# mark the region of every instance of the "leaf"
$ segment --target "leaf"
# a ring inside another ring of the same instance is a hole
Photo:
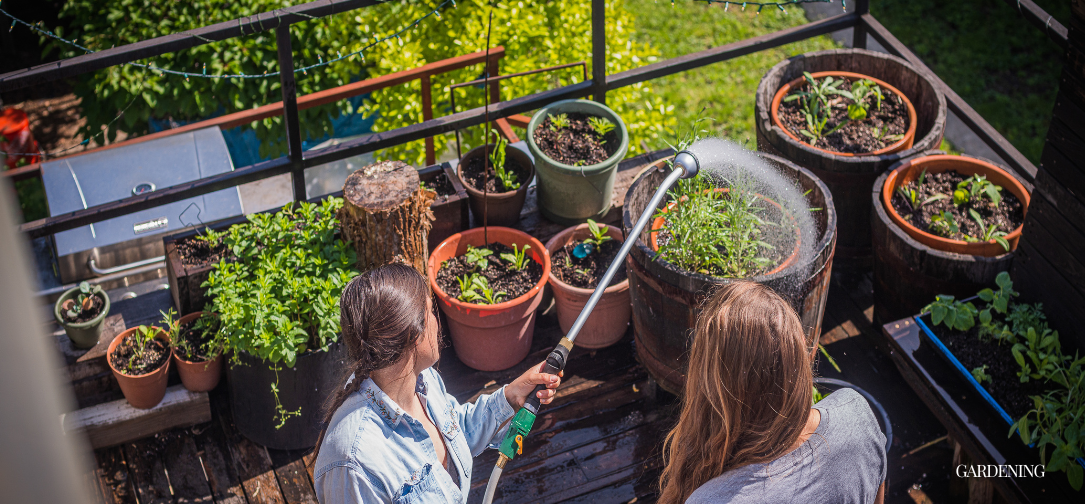
[[[1069,465],[1066,470],[1068,480],[1072,488],[1076,491],[1080,491],[1083,483],[1083,468],[1075,462]]]
[[[981,324],[986,325],[991,323],[992,317],[989,309],[986,309],[979,312],[979,320]]]
[[[948,312],[947,308],[943,305],[936,305],[931,307],[932,322],[936,325],[942,323],[946,316]]]
[[[1004,237],[1000,236],[996,236],[998,237],[994,237],[994,241],[1003,247],[1005,251],[1009,252],[1011,247],[1007,240]]]
[[[992,301],[995,297],[994,291],[989,288],[985,288],[978,292],[977,296],[984,301],[988,302]]]

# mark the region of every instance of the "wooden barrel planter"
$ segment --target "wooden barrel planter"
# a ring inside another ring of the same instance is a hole
[[[627,260],[637,357],[662,388],[676,395],[680,394],[684,385],[691,335],[701,304],[713,288],[736,280],[688,272],[662,260],[653,260],[656,254],[650,247],[650,228],[646,227],[641,235],[627,239],[637,239]],[[811,213],[816,229],[817,240],[808,256],[776,273],[748,278],[771,288],[789,301],[799,314],[810,341],[816,341],[820,334],[825,308],[835,247],[837,218],[833,199],[827,186],[808,170],[777,156],[760,154],[762,158],[800,186],[810,207],[822,209]],[[668,172],[663,160],[652,164],[631,186],[627,193],[623,213],[624,230],[627,234]]]
[[[870,200],[862,196],[878,176],[895,162],[941,146],[947,111],[944,95],[938,91],[931,78],[899,57],[858,49],[837,49],[802,54],[780,62],[767,72],[758,86],[755,104],[755,121],[758,149],[787,159],[810,171],[826,184],[833,196],[838,216],[838,255],[843,258],[869,258],[871,250]],[[775,94],[784,85],[803,76],[803,72],[819,72],[823,71],[848,71],[866,75],[890,84],[910,100],[916,112],[916,126],[913,144],[907,149],[876,155],[848,155],[832,154],[794,139],[772,121],[771,106]]]
[[[902,161],[893,165],[873,183],[868,200],[872,207],[874,315],[876,324],[883,324],[917,314],[939,294],[953,295],[960,299],[972,296],[981,289],[994,286],[997,274],[1002,271],[1009,271],[1014,257],[1014,251],[988,256],[976,254],[948,252],[944,244],[934,247],[914,239],[892,219],[884,203],[883,186],[895,170],[913,165],[921,166],[925,159],[944,157],[932,154]],[[1008,174],[1012,173],[1008,168],[986,160],[978,160],[1000,168]],[[1025,191],[1025,198],[1021,198],[1027,213],[1028,195]],[[969,156],[950,156],[956,159],[969,159]],[[1013,245],[1017,240],[1008,236]]]

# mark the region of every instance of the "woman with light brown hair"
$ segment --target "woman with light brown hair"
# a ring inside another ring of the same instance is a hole
[[[742,280],[720,288],[705,303],[695,327],[681,414],[676,427],[667,435],[664,447],[666,466],[660,478],[662,504],[693,503],[882,503],[886,470],[885,438],[869,405],[859,393],[845,387],[812,404],[813,379],[812,364],[817,344],[808,340],[797,315],[786,301],[766,286]]]

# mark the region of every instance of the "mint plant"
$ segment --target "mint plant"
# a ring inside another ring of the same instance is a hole
[[[527,250],[531,248],[530,245],[525,245],[521,248],[518,249],[516,244],[513,244],[513,253],[502,253],[500,257],[510,263],[509,269],[515,271],[521,271],[527,262],[528,258],[525,254]]]

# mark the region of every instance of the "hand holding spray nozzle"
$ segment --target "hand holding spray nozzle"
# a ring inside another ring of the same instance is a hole
[[[700,164],[695,155],[684,149],[674,157],[674,169],[667,175],[630,231],[613,261],[601,279],[568,333],[547,357],[544,372],[551,374],[557,374],[563,370],[573,346],[576,337],[600,299],[635,242],[637,236],[641,234],[669,189],[680,178],[692,178],[699,172]],[[499,446],[500,455],[487,486],[483,504],[491,504],[498,479],[507,462],[522,453],[523,441],[530,431],[539,409],[541,403],[536,393],[545,389],[545,385],[538,385],[525,400],[524,406],[513,417],[508,432]]]

